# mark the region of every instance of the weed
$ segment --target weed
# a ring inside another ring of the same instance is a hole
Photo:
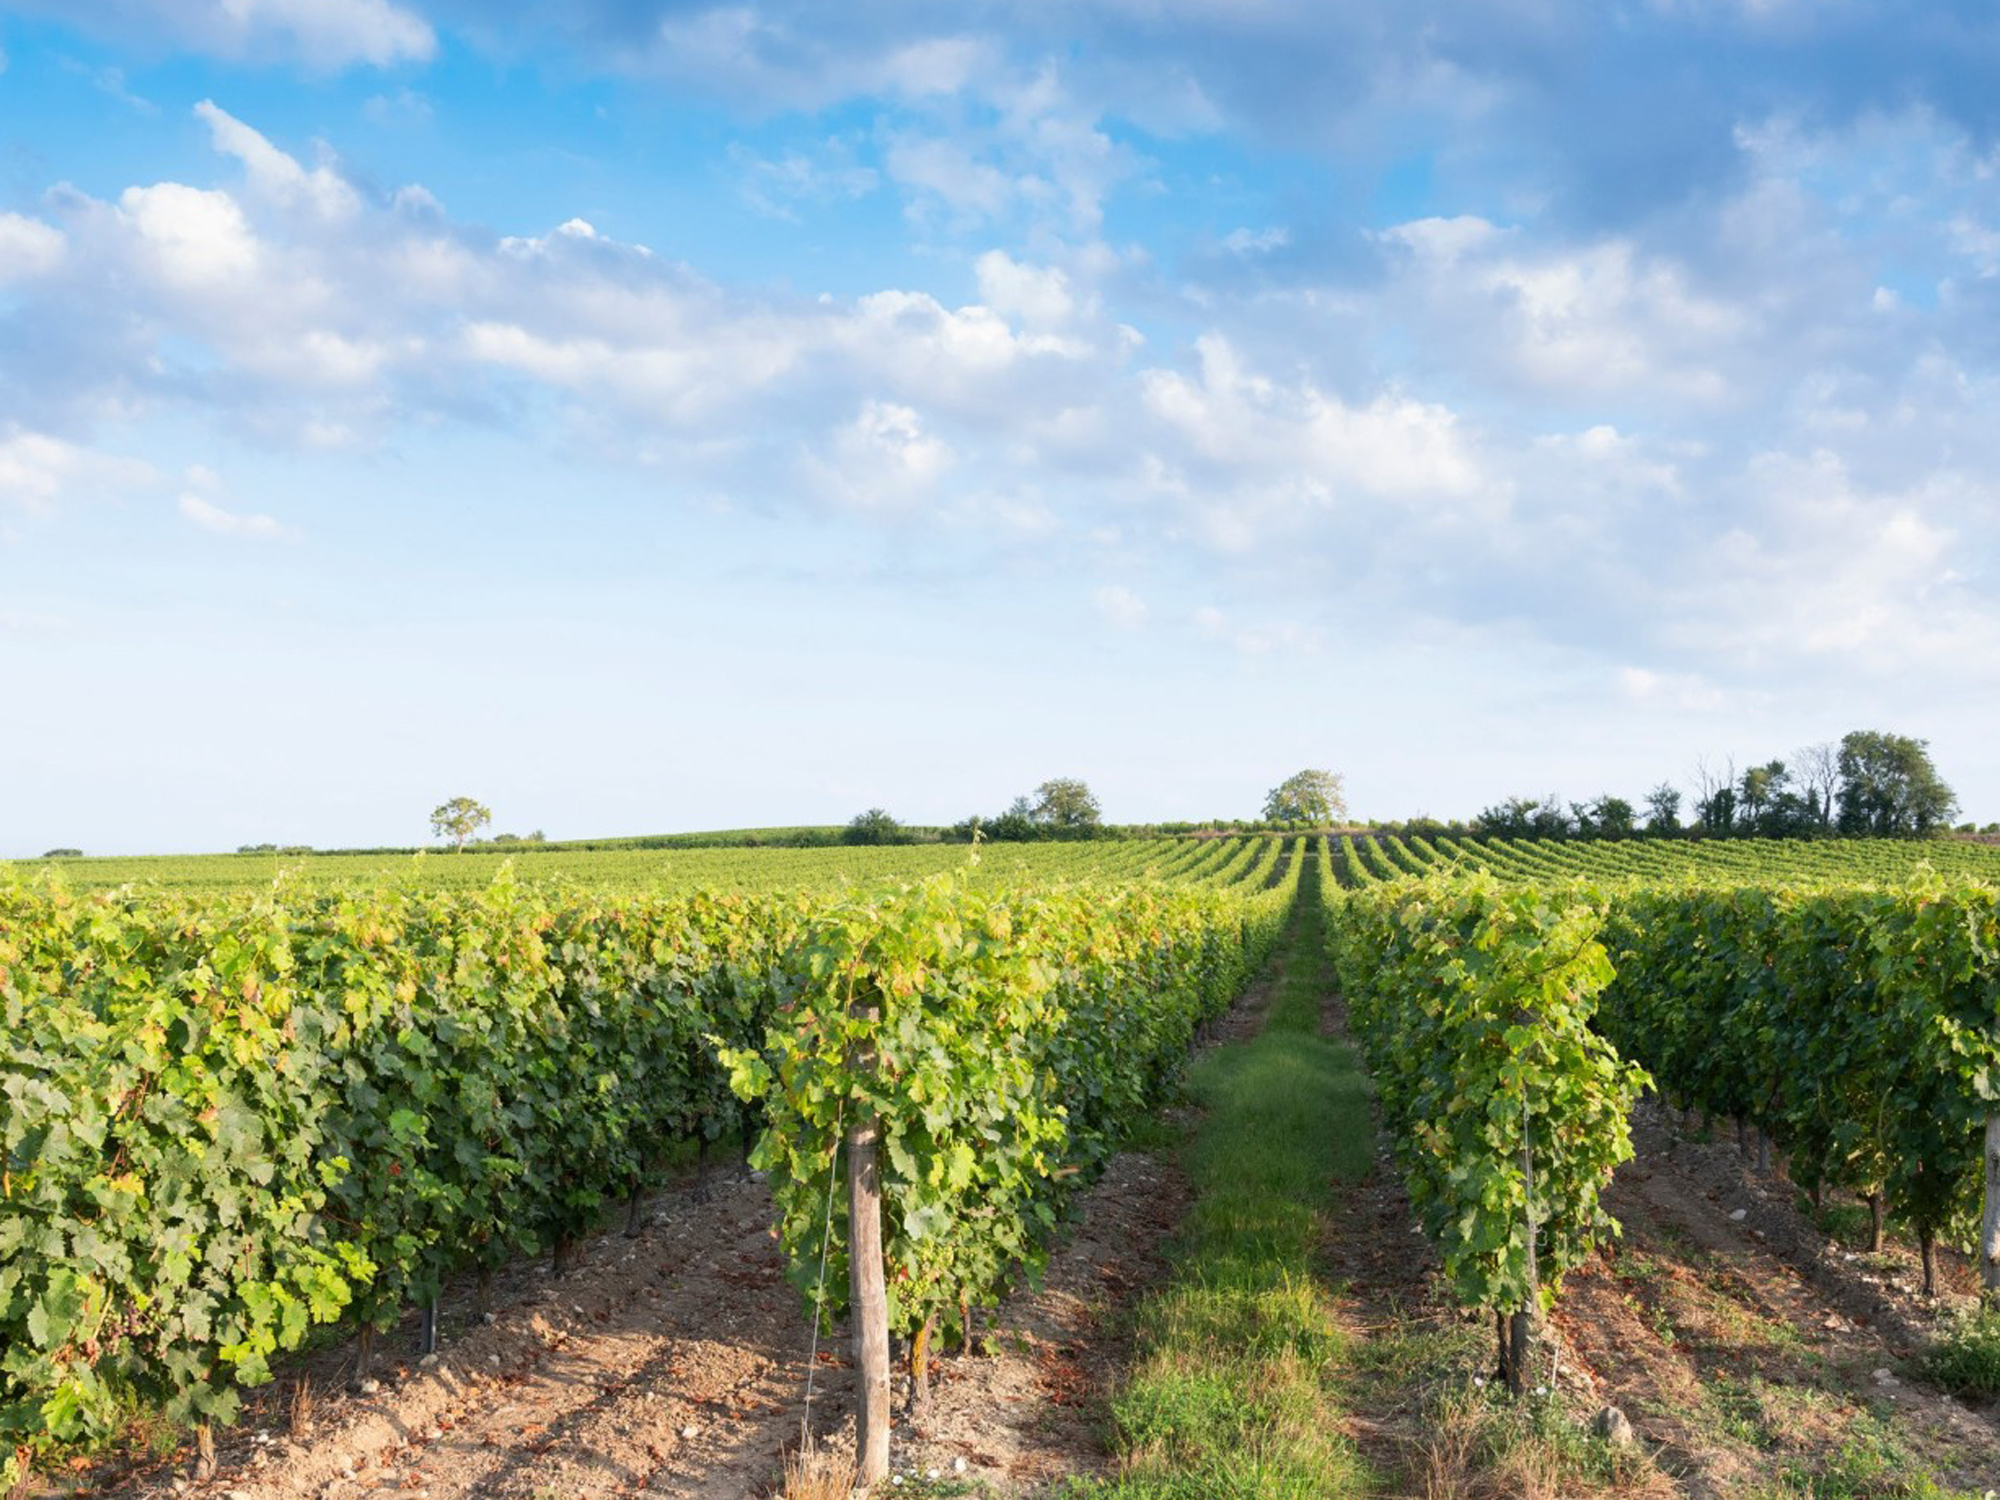
[[[1927,1354],[1921,1367],[1925,1376],[1946,1389],[1963,1394],[2000,1395],[2000,1310],[1985,1309],[1970,1317],[1960,1318]]]

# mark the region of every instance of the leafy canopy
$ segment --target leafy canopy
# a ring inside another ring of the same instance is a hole
[[[1271,790],[1266,799],[1263,816],[1266,821],[1306,824],[1312,826],[1329,826],[1347,814],[1342,775],[1325,769],[1306,769],[1296,773]]]
[[[437,837],[451,839],[460,850],[479,828],[491,823],[491,810],[471,797],[457,796],[442,804],[433,811],[430,817],[431,828]]]

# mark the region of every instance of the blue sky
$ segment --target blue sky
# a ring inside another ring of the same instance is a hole
[[[1403,5],[1146,0],[956,6],[369,0],[0,0],[0,687],[0,854],[417,841],[436,802],[475,794],[507,830],[567,836],[843,819],[873,804],[920,823],[994,810],[1051,775],[1084,776],[1117,820],[1254,814],[1267,788],[1305,764],[1341,769],[1361,816],[1467,815],[1510,794],[1627,795],[1873,727],[1924,737],[1971,817],[2000,818],[2000,319],[2000,22],[1986,5],[1820,0],[1441,0]]]

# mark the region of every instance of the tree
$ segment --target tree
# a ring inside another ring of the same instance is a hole
[[[1696,825],[1709,835],[1727,837],[1735,832],[1738,797],[1735,786],[1734,760],[1732,756],[1721,770],[1711,770],[1705,758],[1697,759],[1694,776],[1697,788],[1693,811]]]
[[[1101,824],[1101,807],[1085,782],[1078,779],[1059,778],[1044,782],[1035,790],[1029,816],[1035,823],[1059,835],[1087,835]]]
[[[1816,825],[1821,831],[1830,831],[1833,827],[1835,803],[1841,780],[1839,746],[1829,741],[1799,749],[1793,756],[1799,786]]]
[[[64,847],[47,850],[42,857],[46,859],[67,858],[82,858],[82,853],[81,849]]]
[[[1947,826],[1957,807],[1955,794],[1942,780],[1929,757],[1926,741],[1878,731],[1853,731],[1842,738],[1839,752],[1838,825],[1842,833],[1881,836],[1919,836]]]
[[[909,841],[901,824],[885,810],[878,807],[869,809],[855,816],[843,831],[842,842],[853,845],[877,845],[901,843]]]
[[[1268,822],[1301,823],[1314,827],[1325,827],[1345,818],[1347,814],[1342,775],[1323,769],[1306,769],[1295,773],[1269,792],[1263,810],[1263,819]]]
[[[466,843],[480,828],[491,822],[491,812],[486,806],[469,797],[459,796],[444,803],[434,810],[430,818],[432,831],[438,838],[451,838],[456,849],[462,851]]]
[[[1632,804],[1626,800],[1607,793],[1601,796],[1580,812],[1576,820],[1580,832],[1599,838],[1624,838],[1632,835],[1636,828],[1636,813]]]
[[[1574,822],[1558,798],[1552,794],[1541,799],[1519,796],[1508,798],[1505,802],[1483,810],[1473,821],[1473,830],[1480,834],[1515,838],[1553,838],[1566,837],[1575,831]]]
[[[1756,829],[1762,828],[1768,813],[1786,788],[1788,778],[1786,764],[1778,759],[1765,764],[1751,767],[1743,772],[1737,787],[1739,805],[1744,818]]]
[[[1648,793],[1645,799],[1647,811],[1646,830],[1655,834],[1675,834],[1682,830],[1680,813],[1682,793],[1672,785],[1663,782]]]

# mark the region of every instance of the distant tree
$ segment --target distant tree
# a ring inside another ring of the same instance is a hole
[[[75,848],[55,848],[46,851],[42,857],[46,859],[67,858],[82,858],[82,850]]]
[[[491,812],[486,806],[469,797],[459,796],[444,803],[434,810],[430,818],[432,832],[438,837],[451,839],[456,849],[461,851],[477,830],[491,822]]]
[[[1751,767],[1744,771],[1737,785],[1738,807],[1743,820],[1752,827],[1745,831],[1766,832],[1765,820],[1773,805],[1786,790],[1787,770],[1784,761],[1774,760],[1764,764]]]
[[[1694,775],[1696,790],[1693,813],[1697,827],[1711,836],[1726,837],[1736,833],[1738,799],[1733,757],[1719,770],[1711,769],[1704,758],[1697,760]]]
[[[1085,782],[1071,778],[1059,778],[1044,782],[1035,791],[1030,815],[1035,823],[1059,835],[1087,835],[1101,824],[1101,807]]]
[[[1645,799],[1647,812],[1646,831],[1656,834],[1673,834],[1682,831],[1680,812],[1682,793],[1670,784],[1663,782],[1648,793]]]
[[[842,842],[852,845],[880,845],[908,842],[908,838],[901,824],[885,810],[878,807],[869,809],[855,816],[843,831]]]
[[[1306,769],[1293,774],[1268,793],[1262,817],[1269,822],[1325,827],[1345,818],[1347,814],[1342,775],[1323,769]]]
[[[1947,826],[1957,807],[1956,796],[1939,775],[1928,754],[1927,742],[1879,731],[1853,731],[1842,738],[1839,754],[1838,827],[1842,833],[1881,836],[1917,836]]]
[[[1556,838],[1570,836],[1576,829],[1571,815],[1554,795],[1539,799],[1517,795],[1483,811],[1474,819],[1472,827],[1476,833],[1515,838]]]
[[[1841,781],[1839,746],[1831,742],[1824,742],[1799,749],[1793,756],[1797,786],[1818,829],[1830,832],[1834,825],[1836,799]]]
[[[1592,802],[1576,819],[1580,831],[1599,838],[1623,838],[1631,836],[1636,830],[1636,812],[1630,801],[1605,793]]]
[[[994,840],[1015,841],[1035,839],[1044,836],[1044,831],[1036,820],[1034,803],[1026,796],[1016,797],[1006,810],[985,824],[985,836]]]

